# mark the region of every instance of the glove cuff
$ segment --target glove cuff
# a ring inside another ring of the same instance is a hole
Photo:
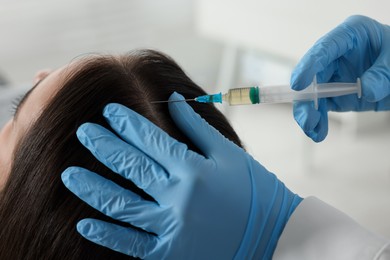
[[[252,200],[249,219],[243,239],[239,249],[236,254],[234,259],[271,259],[276,247],[278,241],[288,220],[296,208],[303,199],[285,187],[285,186],[274,174],[269,173],[268,177],[272,179],[273,186],[268,188],[274,191],[269,193],[262,190],[257,190],[255,185],[252,186]]]

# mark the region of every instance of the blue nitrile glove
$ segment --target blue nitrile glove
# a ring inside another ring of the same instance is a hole
[[[351,95],[334,98],[320,99],[318,112],[311,102],[297,102],[294,106],[294,117],[307,136],[317,142],[324,140],[328,132],[328,111],[362,111],[373,110],[377,111],[390,109],[390,26],[381,24],[376,21],[364,16],[353,16],[320,39],[304,56],[293,71],[291,79],[291,85],[294,90],[301,90],[305,88],[312,82],[315,74],[319,83],[328,82],[356,82],[357,78],[361,78],[362,90],[362,98],[358,99],[357,95]]]
[[[177,141],[142,116],[119,104],[109,104],[104,111],[104,116],[123,141],[101,126],[89,123],[82,125],[77,132],[79,140],[105,165],[125,178],[130,180],[154,198],[156,202],[146,201],[139,196],[85,169],[74,167],[68,168],[62,175],[63,183],[80,198],[96,209],[113,218],[133,225],[151,233],[123,227],[93,219],[84,219],[78,223],[77,229],[84,237],[96,243],[128,255],[149,259],[270,259],[283,229],[290,216],[302,199],[286,188],[284,184],[242,149],[224,137],[203,119],[185,102],[169,103],[169,110],[173,119],[178,126],[204,154],[204,156],[189,150],[186,145]],[[181,95],[174,93],[170,100],[183,100]]]

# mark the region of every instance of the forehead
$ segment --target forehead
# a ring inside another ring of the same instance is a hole
[[[20,110],[17,121],[18,127],[22,130],[26,130],[34,120],[38,118],[45,107],[59,90],[63,84],[65,80],[74,66],[70,64],[62,67],[56,70],[51,73],[38,84],[29,95],[21,107]]]

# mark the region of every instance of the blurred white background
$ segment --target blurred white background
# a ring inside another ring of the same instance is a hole
[[[362,14],[370,16],[383,23],[390,24],[390,3],[384,0],[372,1],[319,1],[301,0],[295,1],[227,0],[167,0],[163,1],[141,0],[128,1],[78,0],[59,1],[47,0],[0,0],[0,74],[8,83],[8,89],[28,88],[35,72],[42,68],[55,68],[68,62],[77,55],[92,52],[121,53],[136,48],[151,48],[160,50],[172,56],[196,82],[210,92],[219,91],[235,86],[245,86],[253,84],[288,84],[291,70],[308,48],[321,36],[352,14]],[[285,182],[289,188],[302,196],[314,195],[347,213],[367,228],[390,238],[390,162],[389,158],[390,142],[390,113],[331,114],[329,135],[323,143],[315,144],[305,137],[293,120],[291,105],[262,105],[247,107],[228,107],[220,105],[221,110],[227,115],[252,155]]]

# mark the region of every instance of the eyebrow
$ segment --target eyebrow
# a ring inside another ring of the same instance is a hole
[[[15,110],[14,118],[16,122],[21,106],[25,103],[25,102],[33,90],[43,81],[46,77],[40,80],[31,88],[26,92],[17,104]]]

